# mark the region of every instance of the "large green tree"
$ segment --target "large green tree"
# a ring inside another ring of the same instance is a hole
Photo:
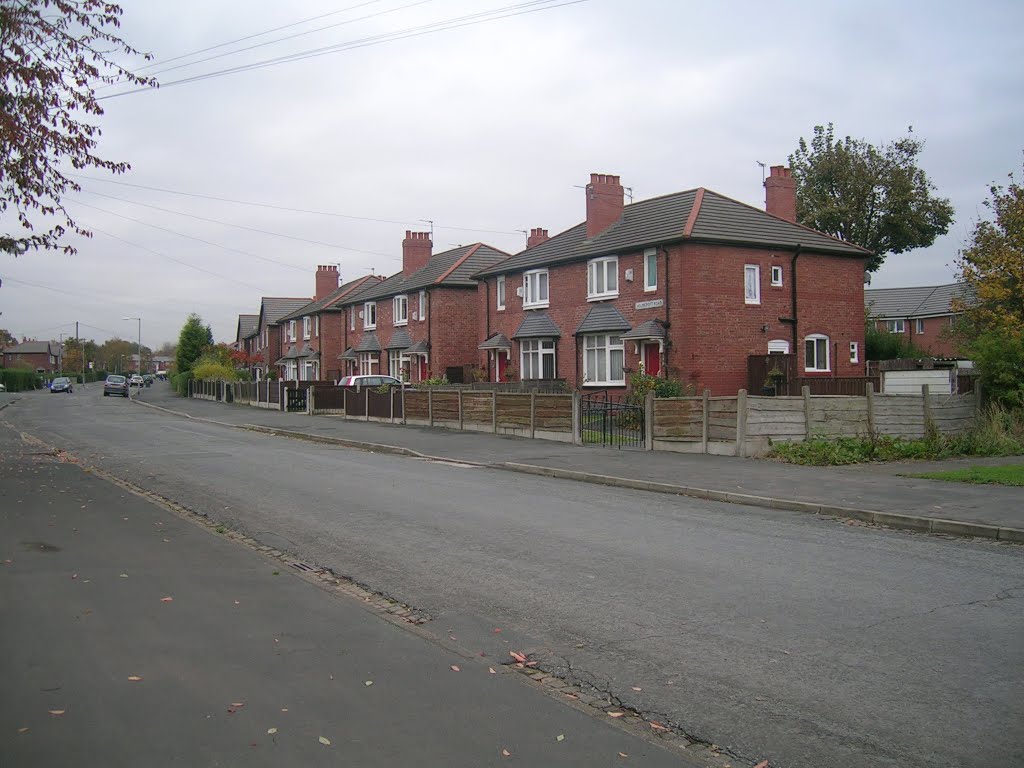
[[[5,347],[17,344],[17,339],[6,329],[0,329],[0,351]]]
[[[990,395],[1009,406],[1024,407],[1024,186],[1011,175],[1007,188],[993,184],[990,188],[990,198],[984,202],[993,218],[979,221],[975,226],[967,246],[959,253],[956,263],[959,278],[969,289],[969,295],[953,306],[965,313],[959,329],[967,350],[980,369]]]
[[[94,88],[117,81],[145,86],[156,85],[156,80],[134,74],[116,62],[114,56],[133,56],[139,53],[113,33],[120,26],[121,7],[105,0],[0,0],[0,216],[11,208],[17,213],[18,231],[0,231],[0,251],[19,253],[29,248],[60,248],[74,254],[75,247],[59,242],[68,230],[87,237],[92,234],[73,220],[61,201],[67,192],[81,189],[68,172],[94,168],[120,174],[130,169],[127,163],[102,159],[95,152],[101,132],[96,119],[104,114]]]
[[[800,223],[870,250],[874,255],[868,260],[867,269],[875,272],[882,264],[887,254],[904,252],[932,244],[937,237],[946,233],[953,220],[954,210],[949,200],[934,195],[936,189],[917,162],[925,144],[908,129],[907,135],[877,148],[861,138],[835,138],[833,124],[817,125],[810,143],[801,138],[796,152],[788,158],[797,186],[797,216]]]
[[[189,315],[180,333],[176,353],[176,366],[179,374],[191,371],[195,363],[213,344],[213,335],[210,327],[203,324],[202,319],[198,314],[193,313]]]

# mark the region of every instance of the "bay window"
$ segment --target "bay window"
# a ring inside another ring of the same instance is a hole
[[[548,379],[554,379],[556,370],[555,363],[555,340],[548,338],[525,339],[520,342],[521,350],[521,376],[523,380]]]
[[[625,385],[624,360],[624,346],[620,335],[584,335],[584,385]]]

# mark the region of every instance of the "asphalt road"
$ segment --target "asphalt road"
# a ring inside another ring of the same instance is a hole
[[[520,646],[539,653],[550,667],[615,694],[625,702],[754,762],[764,756],[780,767],[939,766],[1020,766],[1024,758],[1024,548],[990,542],[955,540],[837,524],[800,514],[719,504],[315,445],[183,420],[84,388],[69,396],[30,394],[0,414],[0,418],[113,472],[270,543],[288,549],[429,612],[433,625],[471,647],[502,653],[490,628],[501,627]]]
[[[333,594],[296,576],[292,569],[177,516],[20,440],[17,432],[0,426],[0,679],[0,764],[7,768],[51,766],[156,767],[165,766],[423,766],[427,768],[473,768],[513,764],[583,768],[629,764],[662,768],[696,767],[681,752],[569,705],[496,661],[463,654],[386,621],[355,597]]]

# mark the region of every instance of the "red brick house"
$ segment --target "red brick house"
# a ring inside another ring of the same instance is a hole
[[[248,352],[247,345],[248,340],[255,337],[259,329],[259,315],[245,314],[239,314],[237,324],[236,339],[231,346],[236,351]]]
[[[969,303],[973,300],[969,289],[963,282],[938,286],[878,289],[865,289],[865,308],[878,329],[902,335],[917,347],[936,357],[954,357],[958,355],[957,344],[950,331],[962,313],[954,311],[953,302],[958,299]]]
[[[7,347],[3,350],[2,357],[3,368],[26,368],[40,373],[51,374],[59,371],[61,352],[61,347],[57,342],[25,340],[19,344]]]
[[[256,361],[253,366],[253,375],[255,380],[262,380],[283,354],[282,335],[278,330],[281,318],[309,304],[310,298],[296,298],[262,297],[257,330],[251,353]]]
[[[443,375],[453,382],[468,380],[469,372],[477,364],[481,307],[477,298],[477,283],[471,275],[508,258],[509,254],[482,243],[462,246],[433,256],[429,233],[407,232],[403,244],[403,266],[402,271],[339,302],[345,313],[341,375],[383,373],[416,382]]]
[[[718,395],[732,394],[747,386],[747,356],[772,352],[797,353],[801,376],[847,376],[863,374],[863,279],[866,250],[796,224],[796,185],[787,168],[775,166],[766,182],[767,213],[702,187],[626,205],[618,176],[593,174],[586,188],[586,220],[552,238],[542,229],[532,230],[526,251],[479,271],[481,332],[480,361],[490,380],[564,379],[572,388],[625,388],[631,373],[641,368],[650,374],[677,378]]]
[[[281,377],[290,380],[315,381],[323,379],[335,380],[340,378],[341,365],[340,356],[344,348],[344,312],[338,305],[350,296],[380,283],[383,279],[370,274],[340,285],[338,267],[333,265],[324,265],[317,268],[314,300],[279,319],[277,328],[283,354],[274,364],[279,366]]]

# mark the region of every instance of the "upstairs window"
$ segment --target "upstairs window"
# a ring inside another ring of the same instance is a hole
[[[782,266],[776,265],[771,266],[770,281],[772,287],[779,287],[783,286],[783,270]]]
[[[376,302],[367,302],[364,304],[363,315],[363,321],[364,329],[370,330],[376,328]]]
[[[588,264],[588,300],[618,297],[618,257],[606,257],[592,260]]]
[[[427,295],[425,290],[421,290],[419,293],[418,308],[418,318],[420,322],[426,321],[427,303]]]
[[[315,318],[315,334],[318,338],[320,335],[320,317],[318,314]]]
[[[757,265],[745,265],[744,270],[744,287],[745,303],[751,305],[756,305],[761,303],[760,292],[760,267]]]
[[[645,292],[652,292],[657,290],[658,283],[657,266],[657,251],[653,247],[644,251],[644,288]]]
[[[408,321],[408,295],[400,295],[393,298],[393,324],[396,326],[407,325]]]
[[[349,331],[356,331],[356,307],[350,307],[349,312]]]
[[[505,309],[506,293],[506,280],[505,276],[499,276],[496,280],[496,309],[500,311]]]
[[[307,340],[311,338],[311,319],[308,315],[302,318],[303,328],[303,339]]]
[[[541,308],[549,306],[549,278],[547,270],[537,270],[524,273],[523,280],[523,308]]]
[[[296,320],[290,320],[287,329],[288,341],[295,341],[297,337],[296,334]]]

